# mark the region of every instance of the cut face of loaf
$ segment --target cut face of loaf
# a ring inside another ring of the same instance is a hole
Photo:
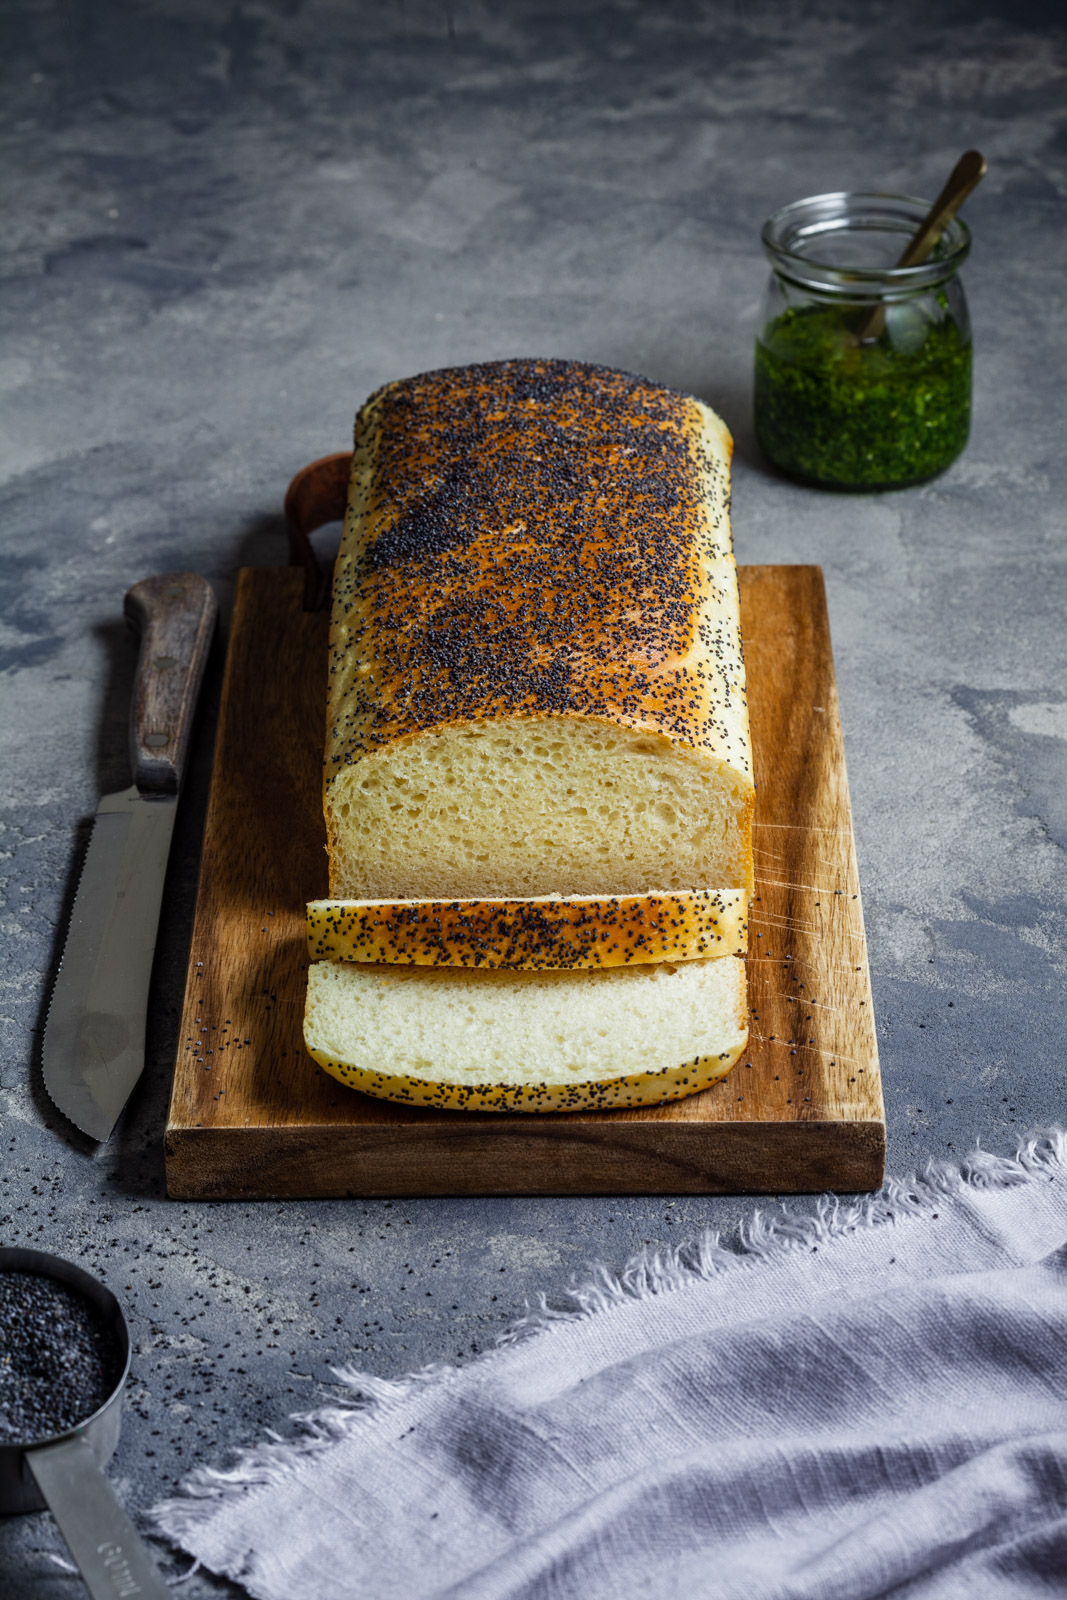
[[[310,960],[527,970],[597,968],[743,955],[747,949],[746,898],[740,889],[713,893],[666,894],[632,897],[454,901],[315,901],[307,906],[307,934]]]
[[[579,718],[501,719],[438,729],[367,756],[333,778],[326,793],[331,867],[330,890],[334,898],[383,898],[645,894],[653,885],[674,891],[727,884],[747,890],[752,789],[738,769],[658,735]]]
[[[736,580],[728,517],[730,435],[704,403],[626,374],[569,362],[514,361],[447,370],[389,385],[364,405],[357,422],[349,505],[334,581],[324,793],[332,898],[367,900],[517,898],[751,888],[752,777]]]
[[[681,1098],[707,1087],[729,1072],[747,1043],[745,971],[742,959],[730,958],[578,972],[513,972],[321,962],[310,966],[304,1029],[306,1047],[329,1074],[369,1094],[410,1104],[460,1110],[541,1112],[621,1108]]]

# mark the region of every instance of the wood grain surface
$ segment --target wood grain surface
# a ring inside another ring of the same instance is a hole
[[[297,569],[248,569],[241,573],[232,625],[166,1143],[169,1193],[180,1198],[512,1193],[775,1193],[876,1188],[884,1169],[885,1125],[858,879],[822,576],[815,566],[741,567],[741,605],[757,784],[755,835],[756,887],[750,920],[750,1048],[728,1077],[708,1091],[670,1105],[602,1113],[501,1115],[419,1110],[365,1097],[324,1074],[303,1050],[301,1027],[306,977],[305,902],[326,895],[327,876],[321,800],[328,611],[303,611],[305,577]]]

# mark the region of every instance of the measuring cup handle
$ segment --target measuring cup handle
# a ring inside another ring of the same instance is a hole
[[[27,1450],[24,1458],[59,1527],[84,1580],[92,1600],[171,1600],[170,1590],[161,1578],[147,1547],[115,1497],[83,1436],[78,1433],[55,1443]]]

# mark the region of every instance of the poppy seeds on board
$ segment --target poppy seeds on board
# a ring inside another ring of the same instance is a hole
[[[76,1290],[45,1275],[30,1272],[0,1271],[0,1443],[27,1443],[65,1432],[91,1416],[107,1399],[122,1376],[123,1360],[119,1343],[99,1311]]]

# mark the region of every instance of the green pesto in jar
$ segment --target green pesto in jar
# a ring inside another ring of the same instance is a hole
[[[856,331],[869,313],[857,305],[812,304],[791,308],[769,322],[757,339],[755,361],[755,420],[759,443],[773,463],[795,478],[830,487],[872,489],[895,487],[925,480],[945,469],[962,451],[969,434],[972,358],[970,341],[950,315],[934,320],[907,302],[887,308],[888,320],[876,340],[857,342]]]

